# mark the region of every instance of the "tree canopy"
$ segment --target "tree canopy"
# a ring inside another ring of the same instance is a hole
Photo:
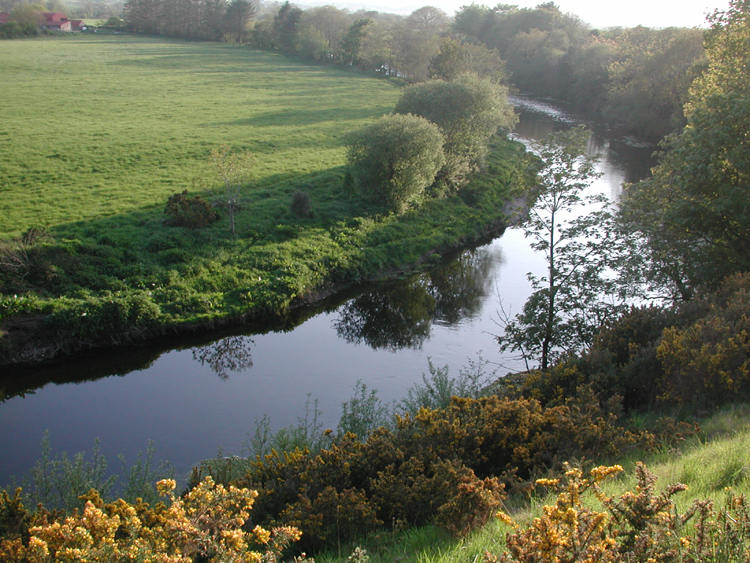
[[[677,297],[691,297],[691,287],[707,283],[714,283],[730,273],[750,269],[750,141],[750,51],[747,47],[750,37],[750,3],[745,0],[732,0],[727,11],[710,16],[711,27],[706,38],[707,69],[692,85],[685,109],[687,124],[681,133],[670,140],[652,178],[629,188],[623,209],[625,220],[646,238],[652,276],[660,276],[671,284]]]

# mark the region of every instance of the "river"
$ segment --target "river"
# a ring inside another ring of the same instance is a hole
[[[34,392],[13,396],[17,391],[4,389],[11,397],[0,404],[0,487],[28,472],[40,455],[43,436],[48,431],[54,457],[61,452],[91,452],[97,439],[111,471],[122,474],[119,454],[129,467],[153,440],[157,460],[168,460],[181,478],[199,461],[216,455],[218,450],[237,454],[258,420],[268,414],[273,430],[296,423],[308,400],[316,400],[324,427],[335,428],[343,402],[350,398],[359,379],[385,402],[400,400],[428,369],[428,358],[437,366],[448,366],[452,374],[481,357],[500,375],[523,367],[518,359],[500,355],[494,336],[502,331],[497,322],[499,307],[518,313],[531,290],[525,273],[544,271],[543,259],[531,251],[521,229],[509,229],[500,237],[477,248],[460,252],[435,271],[341,295],[269,326],[256,323],[238,332],[183,338],[177,341],[96,351],[68,362],[16,374],[40,386]],[[653,164],[654,147],[608,134],[583,118],[546,103],[519,97],[513,99],[521,118],[513,136],[524,142],[540,139],[553,131],[585,121],[594,131],[588,151],[603,155],[597,168],[603,174],[589,189],[617,198],[621,184],[645,178]]]

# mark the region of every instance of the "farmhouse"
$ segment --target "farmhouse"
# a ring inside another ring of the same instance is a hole
[[[45,29],[59,31],[72,31],[71,21],[61,12],[39,12],[40,20],[40,26]]]

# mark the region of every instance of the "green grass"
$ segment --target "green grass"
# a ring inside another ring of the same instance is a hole
[[[185,43],[127,36],[82,35],[70,38],[0,42],[0,75],[4,84],[0,105],[4,117],[0,126],[0,236],[18,234],[31,226],[54,225],[116,215],[163,204],[169,194],[193,187],[193,180],[209,174],[208,152],[224,143],[256,154],[256,183],[263,186],[343,164],[342,134],[392,110],[400,90],[385,81],[293,62],[279,55],[221,44]]]
[[[456,197],[427,200],[419,209],[395,216],[370,207],[344,190],[345,133],[391,111],[401,91],[386,80],[329,68],[305,66],[278,55],[225,44],[187,43],[121,35],[81,36],[0,42],[0,75],[4,83],[0,107],[6,117],[0,124],[0,258],[9,254],[26,260],[22,273],[0,269],[0,322],[28,312],[45,315],[37,341],[23,336],[16,343],[11,327],[0,333],[0,356],[6,361],[39,359],[39,341],[62,340],[67,349],[108,341],[147,337],[172,327],[282,313],[295,301],[319,291],[392,275],[438,259],[440,251],[480,238],[487,227],[502,223],[502,210],[511,193],[511,170],[520,150],[519,145],[497,137],[485,171]],[[168,196],[186,189],[212,202],[221,191],[209,161],[209,153],[223,144],[255,154],[253,178],[242,194],[242,205],[236,217],[237,236],[230,236],[227,217],[202,230],[166,226],[164,208]],[[290,212],[291,197],[299,190],[309,194],[314,216],[300,219]],[[31,228],[43,228],[49,237],[19,250],[17,238]]]

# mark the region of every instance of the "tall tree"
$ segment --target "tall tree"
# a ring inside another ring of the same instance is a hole
[[[618,281],[611,271],[628,252],[629,247],[616,228],[612,214],[605,206],[585,215],[578,215],[581,204],[603,205],[606,198],[600,195],[584,197],[582,193],[598,175],[594,168],[595,159],[584,155],[589,132],[581,127],[569,131],[554,134],[538,147],[541,166],[536,170],[537,186],[533,194],[535,198],[524,227],[533,249],[544,254],[546,265],[545,274],[541,277],[528,274],[533,290],[521,313],[512,318],[501,319],[505,331],[498,339],[502,351],[519,351],[526,362],[538,361],[541,369],[547,369],[561,354],[579,351],[590,343],[605,321],[624,310],[628,294],[618,288]]]
[[[223,17],[222,27],[232,40],[238,43],[244,43],[247,30],[249,24],[255,16],[256,10],[255,5],[251,2],[247,0],[231,0],[226,7],[226,11]]]
[[[280,8],[274,19],[273,28],[273,37],[276,48],[285,53],[296,53],[299,34],[299,23],[303,13],[301,9],[291,3],[287,0]]]

